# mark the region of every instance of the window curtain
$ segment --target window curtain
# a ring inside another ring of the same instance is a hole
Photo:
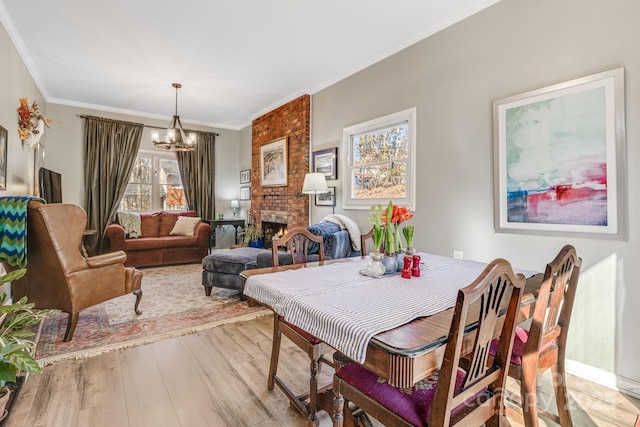
[[[214,192],[215,184],[214,172],[215,158],[215,134],[199,132],[196,147],[194,151],[181,152],[176,152],[176,154],[187,203],[190,209],[195,210],[202,219],[214,219],[215,207],[215,196]]]
[[[107,226],[115,216],[120,201],[125,192],[129,177],[133,169],[142,138],[143,124],[134,123],[89,116],[84,116],[85,120],[85,180],[86,186],[85,201],[88,220],[87,229],[99,230],[97,235],[85,242],[87,251],[91,254],[97,253],[102,247],[105,231]]]

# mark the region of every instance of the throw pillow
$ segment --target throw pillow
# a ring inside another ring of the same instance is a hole
[[[176,236],[194,236],[194,231],[197,224],[201,221],[201,217],[193,217],[179,216],[173,228],[169,234]]]

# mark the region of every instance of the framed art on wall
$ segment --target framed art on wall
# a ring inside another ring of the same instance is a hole
[[[328,187],[329,192],[327,193],[319,194],[315,195],[315,206],[335,206],[336,204],[335,191],[335,187]]]
[[[313,171],[316,172],[323,173],[327,180],[333,179],[337,179],[337,146],[332,148],[326,149],[313,152]]]
[[[250,192],[251,188],[252,187],[241,187],[240,190],[240,199],[243,200],[250,200],[251,196]]]
[[[248,170],[244,170],[240,172],[240,182],[241,184],[250,183],[251,181],[251,171],[250,169]]]
[[[4,127],[0,126],[0,190],[6,190],[7,172],[7,162],[8,140],[8,132]]]
[[[495,228],[497,232],[610,238],[627,239],[626,158],[624,112],[624,68],[612,70],[494,101],[494,192]]]
[[[261,186],[269,186],[287,186],[287,139],[285,137],[266,144],[260,147]]]

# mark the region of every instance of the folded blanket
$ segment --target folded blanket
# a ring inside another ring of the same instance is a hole
[[[129,238],[137,238],[142,236],[141,229],[141,219],[139,213],[135,212],[119,211],[117,214],[118,223],[125,229],[126,237]]]
[[[4,197],[0,197],[0,261],[7,261],[9,265],[25,268],[27,264],[27,253],[26,240],[27,232],[26,228],[27,210],[27,205],[30,200],[37,200],[46,203],[42,198],[31,196],[8,196]]]
[[[360,247],[361,233],[358,226],[353,220],[346,216],[339,214],[329,214],[322,219],[321,222],[330,222],[339,225],[341,229],[345,229],[348,231],[351,242],[352,247],[354,251],[359,251]]]

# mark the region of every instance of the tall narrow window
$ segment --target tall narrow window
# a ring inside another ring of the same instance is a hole
[[[120,210],[128,211],[149,212],[160,210],[187,210],[186,201],[177,162],[174,156],[170,154],[166,155],[144,152],[140,151],[124,195],[120,203]]]
[[[160,167],[159,180],[160,192],[161,198],[160,203],[163,210],[186,210],[186,200],[182,183],[179,171],[178,164],[176,159],[160,158],[159,163]]]
[[[343,209],[369,209],[371,205],[385,204],[390,200],[399,205],[415,209],[415,122],[416,108],[406,110],[343,129],[342,152],[348,154],[342,159],[345,164],[343,178]]]

